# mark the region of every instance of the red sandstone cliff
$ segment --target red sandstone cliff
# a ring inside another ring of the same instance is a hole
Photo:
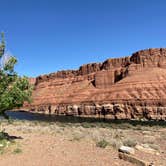
[[[114,119],[132,119],[130,118],[138,119],[142,118],[151,119],[161,119],[166,120],[166,48],[161,48],[159,49],[150,49],[139,51],[128,57],[112,59],[109,59],[102,63],[95,63],[83,65],[77,70],[58,71],[58,72],[40,76],[35,79],[31,79],[31,81],[34,85],[34,89],[32,97],[33,101],[30,105],[26,104],[24,106],[32,111],[49,113],[54,114],[76,115],[93,116],[102,116]]]

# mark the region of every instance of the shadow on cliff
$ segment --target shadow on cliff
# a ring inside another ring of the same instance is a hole
[[[99,118],[89,117],[70,116],[58,115],[49,115],[36,113],[32,113],[23,111],[12,112],[14,111],[8,111],[7,113],[10,118],[18,120],[25,120],[34,121],[49,122],[47,123],[53,122],[58,123],[56,122],[65,123],[81,123],[86,124],[84,123],[89,123],[91,127],[93,127],[97,124],[103,126],[103,127],[115,125],[120,126],[122,129],[125,125],[125,128],[129,127],[131,127],[123,124],[129,124],[133,126],[159,126],[166,127],[166,121],[148,121],[130,120],[114,120],[98,117]]]

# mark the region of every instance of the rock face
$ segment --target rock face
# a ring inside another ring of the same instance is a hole
[[[95,63],[83,65],[77,70],[58,71],[58,72],[40,76],[30,80],[34,85],[33,98],[33,102],[29,104],[24,103],[24,107],[32,111],[54,114],[74,115],[79,116],[87,116],[102,117],[114,119],[143,119],[141,118],[149,119],[166,120],[166,48],[162,48],[158,49],[150,49],[139,51],[128,57],[112,59],[109,59],[102,63]]]

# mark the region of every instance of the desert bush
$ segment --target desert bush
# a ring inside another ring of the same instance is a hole
[[[155,150],[159,150],[160,148],[158,145],[154,144],[149,144],[149,147]]]
[[[117,149],[122,145],[122,141],[117,139],[111,139],[110,142],[110,146],[116,149]]]
[[[71,141],[80,141],[82,137],[77,135],[74,135],[72,139],[69,140]]]
[[[156,139],[155,137],[151,136],[144,136],[141,142],[144,144],[154,144]]]
[[[83,124],[82,122],[82,127],[87,128],[92,128],[96,127],[96,125],[92,123],[84,122]]]
[[[22,153],[22,149],[18,148],[17,148],[13,150],[13,153],[16,154]]]
[[[104,139],[96,143],[96,146],[102,148],[106,148],[109,144],[109,142],[108,142]]]
[[[165,132],[160,134],[160,138],[166,140],[166,133]]]
[[[125,146],[134,147],[136,146],[137,142],[136,140],[132,139],[126,139],[128,140],[124,140],[123,143]]]

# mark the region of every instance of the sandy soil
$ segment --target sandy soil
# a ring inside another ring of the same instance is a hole
[[[165,133],[165,127],[160,130],[162,137],[155,133],[160,131],[151,131],[143,132],[139,130],[135,130],[131,129],[125,131],[123,130],[111,129],[97,127],[95,128],[84,128],[81,126],[78,127],[74,126],[60,126],[56,124],[41,124],[29,122],[14,122],[14,124],[4,124],[6,131],[9,135],[13,135],[18,137],[22,137],[22,139],[17,139],[15,144],[8,147],[4,154],[0,155],[0,166],[131,166],[134,164],[118,159],[118,150],[109,145],[105,148],[101,148],[96,146],[96,141],[105,138],[105,139],[109,138],[114,134],[120,135],[124,138],[124,134],[128,135],[132,133],[133,138],[143,139],[142,135],[146,135],[149,141],[156,140],[158,139],[162,145],[159,155],[145,154],[138,152],[135,154],[140,158],[149,161],[153,162],[155,164],[163,166],[166,162],[166,157],[165,152],[166,148]],[[16,148],[22,149],[20,153],[13,153],[13,150]],[[109,143],[112,139],[108,139]],[[151,137],[157,135],[153,138]]]
[[[117,165],[123,166],[130,165],[129,163],[119,160],[117,156],[118,156],[117,152],[110,149],[104,149],[98,148],[89,142],[79,141],[74,142],[65,140],[62,138],[55,137],[48,135],[29,134],[24,135],[26,134],[22,135],[24,139],[20,141],[22,145],[21,148],[22,150],[23,148],[23,152],[19,154],[6,154],[0,157],[1,163],[0,161],[0,165],[5,166],[60,166],[69,166],[67,165],[76,166],[88,166],[92,165],[99,166],[111,166],[109,165],[115,166],[119,166]]]

